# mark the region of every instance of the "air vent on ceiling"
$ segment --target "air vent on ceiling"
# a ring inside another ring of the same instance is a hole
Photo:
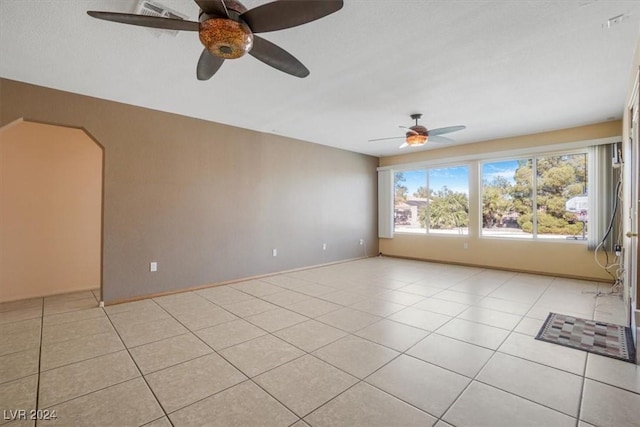
[[[184,20],[188,18],[188,16],[182,14],[156,2],[149,0],[139,0],[134,13],[149,16],[153,16],[176,19],[180,19]],[[161,34],[169,34],[175,37],[180,32],[172,30],[162,30],[150,29],[158,36]]]

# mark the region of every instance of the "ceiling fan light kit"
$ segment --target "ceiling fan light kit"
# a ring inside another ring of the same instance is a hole
[[[225,19],[214,18],[206,20],[200,24],[199,37],[201,42],[210,53],[225,59],[235,59],[243,56],[250,51],[253,46],[253,34],[248,26],[242,22]]]
[[[336,12],[343,7],[343,0],[278,0],[247,10],[238,0],[194,0],[200,9],[199,22],[157,16],[95,11],[86,11],[90,17],[115,22],[146,27],[171,30],[197,31],[201,42],[205,48],[198,61],[195,74],[199,80],[207,80],[212,77],[226,60],[239,58],[248,53],[264,63],[283,72],[302,78],[309,75],[309,70],[299,61],[285,50],[254,34],[264,32],[282,30],[311,22]]]
[[[405,142],[398,148],[411,147],[416,147],[425,145],[430,139],[435,142],[444,142],[451,143],[453,141],[440,135],[466,129],[466,126],[462,125],[453,126],[429,130],[424,126],[418,124],[418,120],[422,118],[422,114],[416,113],[410,115],[411,119],[415,121],[414,125],[410,127],[400,126],[400,128],[406,130],[405,137],[397,137],[383,138],[368,140],[371,142],[399,139],[405,139]]]

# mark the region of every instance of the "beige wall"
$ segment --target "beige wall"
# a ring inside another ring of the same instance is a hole
[[[102,150],[82,130],[18,121],[0,129],[0,285],[0,302],[66,292],[98,288],[100,284],[100,255],[102,172]]]
[[[493,238],[482,238],[478,236],[452,237],[398,234],[392,239],[380,239],[379,245],[381,253],[390,255],[494,267],[499,268],[566,276],[608,280],[611,278],[594,262],[594,254],[586,249],[586,245],[573,242],[519,241]],[[380,158],[380,166],[387,166],[424,161],[440,160],[444,162],[451,158],[527,148],[549,145],[551,151],[554,144],[619,136],[623,132],[620,120],[604,123],[531,135],[488,141],[479,143],[390,157]],[[476,195],[472,193],[470,200],[470,218],[479,217],[478,207],[480,203]],[[464,249],[464,243],[468,243],[468,249]]]
[[[104,193],[103,286],[105,302],[188,288],[370,255],[378,253],[377,226],[377,158],[287,138],[44,88],[7,80],[0,80],[0,125],[19,118],[85,128],[105,149]],[[158,261],[158,272],[149,272],[150,261]],[[271,256],[273,248],[278,249],[278,257]],[[359,245],[359,239],[365,239],[366,245]],[[214,97],[211,102],[225,102]]]

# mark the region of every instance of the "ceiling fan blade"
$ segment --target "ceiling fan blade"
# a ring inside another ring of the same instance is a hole
[[[462,125],[457,125],[459,126],[453,126],[434,129],[428,131],[430,136],[433,136],[440,135],[466,129],[466,126]]]
[[[449,138],[443,137],[444,136],[433,135],[429,135],[428,142],[443,143],[454,143],[455,141]]]
[[[402,126],[398,126],[402,129],[409,133],[411,133],[416,135],[419,133],[414,130],[408,127]]]
[[[343,6],[343,0],[280,0],[262,5],[247,11],[240,15],[240,16],[248,25],[254,33],[259,33],[280,30],[297,26],[316,20],[340,10]]]
[[[228,11],[225,4],[223,0],[195,0],[196,3],[203,12],[209,15],[216,16],[228,17]]]
[[[196,75],[197,73],[197,79],[202,81],[210,79],[218,70],[224,62],[224,58],[216,57],[218,56],[213,55],[205,48],[201,54],[197,64]]]
[[[398,147],[401,149],[405,148],[409,146],[409,144],[405,142],[406,143],[404,143],[400,146]]]
[[[258,36],[254,35],[253,42],[253,46],[249,53],[257,59],[268,65],[273,67],[279,70],[297,77],[303,78],[309,75],[309,70],[299,61],[285,50],[270,42]]]
[[[368,140],[368,142],[373,142],[390,140],[403,139],[405,138],[405,136],[401,136],[399,137],[395,137],[381,138]]]
[[[95,18],[120,23],[153,28],[173,30],[198,31],[200,24],[197,22],[171,18],[166,18],[133,14],[109,12],[91,11],[87,11],[87,14]]]

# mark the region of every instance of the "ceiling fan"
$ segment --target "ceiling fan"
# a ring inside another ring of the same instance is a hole
[[[467,126],[461,125],[440,128],[429,130],[423,126],[418,124],[418,120],[422,117],[422,114],[410,114],[411,120],[415,120],[415,125],[410,127],[400,126],[399,127],[407,131],[404,137],[398,137],[382,138],[369,140],[369,142],[399,139],[405,138],[405,142],[399,148],[422,146],[427,143],[427,141],[447,143],[452,143],[454,141],[441,135],[465,129]]]
[[[266,64],[286,73],[302,78],[309,76],[309,70],[299,61],[285,50],[254,34],[285,29],[308,23],[333,13],[341,9],[343,5],[343,0],[279,0],[247,10],[238,0],[194,0],[201,10],[199,17],[199,22],[170,18],[123,13],[92,11],[86,12],[92,17],[115,22],[153,28],[190,31],[197,31],[201,42],[205,47],[198,61],[196,72],[198,80],[208,80],[216,73],[226,59],[236,59],[247,53]]]

